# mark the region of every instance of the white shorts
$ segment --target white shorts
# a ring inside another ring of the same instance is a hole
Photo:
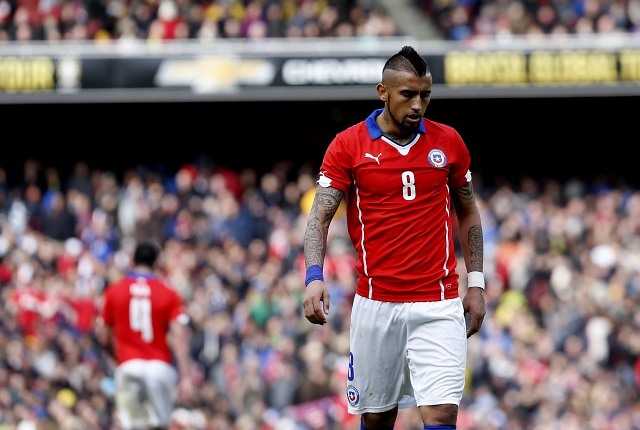
[[[114,375],[116,386],[116,405],[117,413],[121,426],[126,430],[137,428],[160,427],[167,427],[170,422],[176,399],[178,374],[174,367],[161,360],[143,360],[135,359],[127,361],[116,368]]]
[[[415,406],[443,404],[460,404],[465,384],[467,353],[466,328],[461,298],[432,302],[397,303],[376,301],[356,295],[352,308],[350,334],[350,355],[348,364],[347,383],[348,412],[352,414],[378,413],[390,410],[397,406],[403,408]]]

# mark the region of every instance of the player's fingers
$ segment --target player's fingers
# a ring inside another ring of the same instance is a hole
[[[325,324],[326,322],[326,313],[324,307],[324,305],[322,305],[320,300],[314,302],[314,314],[316,321],[317,324]]]
[[[468,338],[479,331],[482,324],[483,319],[484,318],[479,316],[477,317],[471,318],[470,323],[469,329],[467,331],[467,338]]]
[[[320,303],[320,299],[311,298],[304,301],[305,316],[311,323],[318,324],[324,324],[325,321],[323,308]]]
[[[313,300],[311,299],[305,299],[303,303],[304,314],[306,318],[312,322],[312,318],[314,317],[314,311]]]
[[[330,295],[328,291],[325,291],[323,294],[322,300],[323,304],[323,309],[325,318],[326,320],[326,315],[328,315],[330,307]]]

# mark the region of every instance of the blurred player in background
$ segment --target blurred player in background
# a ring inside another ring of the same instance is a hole
[[[361,415],[361,430],[392,430],[400,408],[418,406],[425,430],[456,429],[458,410],[464,389],[468,338],[480,329],[485,314],[482,225],[472,188],[469,151],[455,128],[423,118],[431,97],[432,76],[427,64],[411,46],[405,46],[385,63],[377,92],[385,107],[377,109],[366,119],[337,134],[326,151],[319,174],[318,185],[304,235],[304,249],[307,287],[303,303],[305,317],[312,323],[322,325],[327,322],[330,297],[323,273],[329,227],[342,199],[346,198],[348,231],[358,257],[356,266],[358,277],[351,317],[347,396],[349,413]],[[452,207],[457,215],[461,248],[468,275],[466,295],[460,299],[454,245]],[[464,320],[467,313],[470,320],[468,329]]]
[[[121,280],[106,287],[99,338],[103,345],[112,351],[117,363],[115,373],[117,415],[123,430],[153,429],[166,429],[169,425],[176,402],[188,402],[194,394],[194,387],[190,375],[189,337],[188,318],[183,301],[175,290],[158,278],[154,270],[160,249],[153,244],[145,242],[137,244],[133,257],[133,269]]]

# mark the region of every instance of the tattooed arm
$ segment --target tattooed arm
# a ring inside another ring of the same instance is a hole
[[[304,249],[305,265],[307,270],[313,266],[323,267],[326,250],[329,227],[343,197],[344,193],[336,188],[318,186],[307,223],[304,235]],[[305,293],[303,307],[305,316],[311,323],[323,325],[327,322],[327,315],[330,307],[329,292],[323,280],[316,279],[308,283]]]
[[[474,272],[483,272],[483,235],[480,214],[475,199],[472,183],[468,182],[461,187],[451,191],[452,200],[458,218],[459,228],[459,237],[467,273]],[[484,295],[484,289],[476,287],[468,289],[463,299],[464,313],[470,315],[470,325],[467,332],[467,338],[480,330],[486,311]]]
[[[467,183],[459,188],[453,190],[451,194],[453,203],[455,208],[459,223],[459,228],[460,242],[462,249],[467,272],[476,271],[483,272],[483,239],[481,221],[478,207],[477,207],[471,181]]]

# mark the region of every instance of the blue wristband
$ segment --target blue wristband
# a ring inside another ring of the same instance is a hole
[[[324,281],[323,270],[321,266],[317,265],[312,265],[306,270],[306,274],[305,285],[306,286],[313,281],[318,280]]]

